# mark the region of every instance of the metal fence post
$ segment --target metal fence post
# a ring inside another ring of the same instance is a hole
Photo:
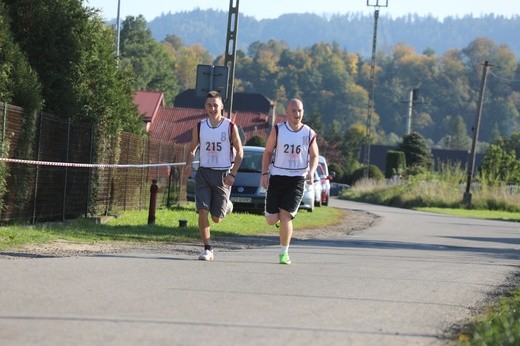
[[[155,222],[156,203],[157,197],[158,188],[157,184],[157,180],[154,179],[150,188],[150,200],[149,207],[148,224],[154,224]]]

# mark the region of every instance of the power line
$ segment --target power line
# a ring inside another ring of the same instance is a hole
[[[503,67],[496,65],[493,67],[496,69],[507,71],[509,72],[513,72],[515,74],[520,74],[520,69],[518,67],[514,69]]]
[[[512,79],[504,77],[494,73],[490,70],[489,73],[491,75],[502,81],[514,83],[515,82],[520,82],[520,79]]]

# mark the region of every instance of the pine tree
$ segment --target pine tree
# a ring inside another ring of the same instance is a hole
[[[409,174],[413,174],[418,173],[425,170],[430,170],[433,166],[433,161],[430,149],[424,137],[417,133],[418,132],[414,132],[404,137],[402,142],[399,146],[399,150],[405,153],[406,160],[406,164],[409,170]]]
[[[317,133],[319,137],[323,137],[324,126],[321,120],[321,117],[318,109],[315,105],[312,109],[311,117],[305,123],[313,129]]]
[[[467,133],[467,127],[462,116],[459,115],[453,119],[452,132],[451,130],[450,136],[451,140],[450,144],[450,148],[462,150],[469,150],[471,145],[471,139]]]

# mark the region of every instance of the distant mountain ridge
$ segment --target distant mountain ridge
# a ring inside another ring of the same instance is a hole
[[[432,16],[420,16],[412,14],[404,17],[392,18],[381,13],[378,24],[377,49],[388,50],[398,43],[413,47],[419,53],[430,47],[438,56],[452,48],[461,49],[477,37],[486,37],[500,44],[506,44],[519,58],[520,54],[520,41],[515,33],[520,32],[520,16],[516,15],[509,18],[492,14],[479,17],[468,16],[460,17],[448,17],[442,21]],[[319,42],[337,42],[341,48],[366,58],[371,55],[374,20],[373,16],[359,13],[351,13],[342,15],[321,16],[314,14],[285,14],[275,19],[257,20],[253,17],[239,14],[237,48],[247,52],[248,45],[255,41],[266,42],[271,39],[278,41],[285,41],[292,48],[307,47]],[[194,9],[196,10],[164,14],[148,22],[149,27],[154,38],[161,41],[167,36],[173,34],[181,38],[185,45],[200,44],[215,57],[224,53],[226,40],[228,13],[224,11]]]

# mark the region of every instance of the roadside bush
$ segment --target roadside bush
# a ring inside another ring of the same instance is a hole
[[[368,179],[380,180],[384,180],[385,178],[384,174],[381,171],[377,166],[373,165],[369,165],[368,175]],[[356,183],[362,179],[364,179],[364,167],[360,167],[362,168],[359,168],[355,171],[354,172],[351,177],[351,185],[355,185]]]
[[[263,137],[256,135],[254,136],[252,136],[245,144],[245,145],[250,146],[265,147],[266,143],[266,141]]]
[[[385,177],[390,178],[395,175],[402,175],[406,168],[406,160],[404,152],[400,151],[388,150],[386,158]]]
[[[433,172],[428,172],[402,180],[401,184],[393,184],[386,180],[376,181],[372,179],[361,179],[349,189],[342,192],[340,198],[363,202],[407,208],[426,207],[451,208],[464,208],[463,199],[464,186],[461,182],[463,174],[462,170],[454,166],[451,168],[445,167],[445,173],[441,174]],[[520,212],[520,193],[506,185],[498,186],[491,186],[483,184],[479,189],[473,192],[472,209],[481,210],[489,210],[513,212]]]
[[[338,182],[346,182],[345,172],[344,172],[343,168],[339,165],[334,163],[330,163],[332,164],[329,164],[329,175],[331,171],[332,172],[335,172],[335,176],[333,180],[333,181]]]
[[[490,184],[494,184],[499,185],[503,183],[520,185],[520,159],[516,158],[514,150],[507,151],[497,145],[491,145],[485,152],[484,157],[480,171],[480,178]]]

